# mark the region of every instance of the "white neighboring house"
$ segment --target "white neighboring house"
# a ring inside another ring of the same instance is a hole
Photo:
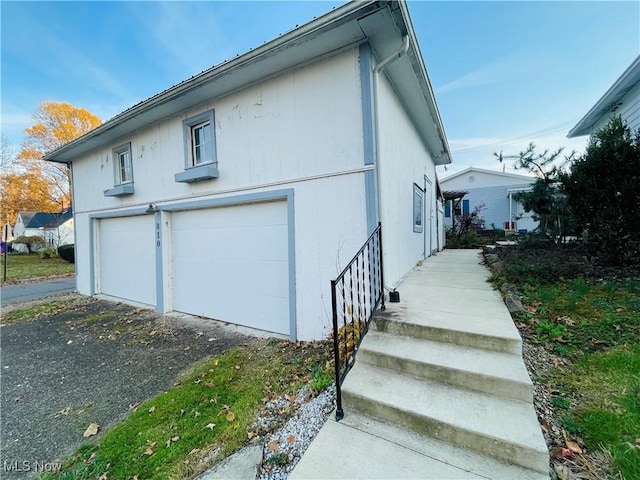
[[[632,63],[587,113],[570,131],[567,136],[569,138],[589,135],[596,130],[605,126],[613,115],[619,115],[627,124],[631,130],[635,131],[640,128],[640,54]]]
[[[382,223],[385,287],[392,288],[423,258],[439,248],[436,165],[451,163],[451,153],[405,2],[350,2],[245,54],[211,68],[128,109],[87,134],[46,155],[46,160],[71,164],[76,228],[77,291],[86,295],[103,294],[153,306],[160,312],[176,311],[213,318],[303,340],[326,338],[331,329],[331,281],[358,251],[378,224]]]
[[[493,228],[517,232],[525,230],[529,232],[537,228],[539,223],[532,218],[533,212],[525,212],[522,204],[516,200],[516,193],[530,190],[532,185],[536,181],[535,177],[490,170],[474,167],[470,167],[440,180],[442,191],[461,191],[468,192],[461,201],[456,215],[471,213],[478,206],[484,203],[485,209],[478,214],[485,220],[485,229]],[[453,202],[449,199],[445,205],[445,225],[450,228],[452,223]]]
[[[74,243],[74,223],[73,210],[70,208],[60,213],[38,212],[22,211],[18,213],[13,229],[13,236],[15,240],[21,236],[39,236],[43,238],[45,246],[50,246],[57,247],[61,245]],[[13,247],[15,251],[26,253],[28,250],[26,245],[22,244],[14,244]]]

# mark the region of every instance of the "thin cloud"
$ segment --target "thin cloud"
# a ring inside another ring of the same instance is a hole
[[[216,62],[220,62],[232,53],[225,47],[224,36],[220,23],[219,8],[200,9],[197,2],[158,2],[156,3],[145,3],[142,8],[139,4],[133,3],[128,5],[129,12],[134,15],[137,23],[143,23],[142,30],[152,34],[149,44],[154,51],[153,55],[161,61],[159,65],[163,68],[168,68],[175,73],[177,81],[183,80],[186,76],[195,74],[212,66]],[[203,29],[198,26],[206,26],[204,35]]]
[[[129,89],[113,75],[109,69],[104,68],[97,62],[66,41],[52,34],[44,33],[42,37],[42,43],[47,49],[51,58],[57,58],[56,62],[50,63],[47,68],[49,76],[57,79],[63,75],[68,77],[75,76],[75,81],[81,81],[93,87],[104,95],[108,95],[120,98],[125,98],[129,96]]]
[[[479,68],[470,72],[435,89],[435,94],[442,94],[449,93],[460,90],[481,87],[516,78],[524,74],[533,67],[528,61],[523,60],[522,53],[507,55],[490,62]]]
[[[6,113],[3,111],[1,118],[1,123],[3,128],[10,126],[21,126],[29,124],[32,120],[32,115],[21,112],[12,112]]]

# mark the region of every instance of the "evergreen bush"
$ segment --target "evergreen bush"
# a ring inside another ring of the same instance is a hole
[[[61,258],[70,263],[75,263],[74,249],[74,245],[73,244],[69,244],[67,245],[63,245],[59,247],[58,248],[58,254]]]

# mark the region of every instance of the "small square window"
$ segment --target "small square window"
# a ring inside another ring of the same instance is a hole
[[[120,196],[129,195],[134,193],[133,182],[133,167],[132,160],[131,143],[128,142],[113,149],[112,153],[114,166],[114,187],[104,191],[104,196]]]
[[[210,163],[214,161],[213,154],[212,127],[211,123],[208,121],[191,127],[191,156],[190,160],[191,166],[195,166],[206,163]]]
[[[218,177],[216,152],[215,131],[214,110],[210,110],[183,121],[184,146],[185,162],[185,170],[175,174],[175,182],[189,183]]]
[[[118,153],[119,184],[127,183],[132,181],[132,174],[131,155],[129,149]]]

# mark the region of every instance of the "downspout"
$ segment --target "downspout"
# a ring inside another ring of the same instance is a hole
[[[390,64],[404,55],[408,51],[409,45],[409,38],[406,34],[403,38],[401,47],[376,65],[373,71],[373,92],[374,114],[375,143],[376,177],[378,213],[379,221],[384,224],[382,204],[381,201],[382,197],[381,193],[380,168],[380,146],[379,110],[378,87],[378,75]],[[382,285],[384,291],[385,286]]]

